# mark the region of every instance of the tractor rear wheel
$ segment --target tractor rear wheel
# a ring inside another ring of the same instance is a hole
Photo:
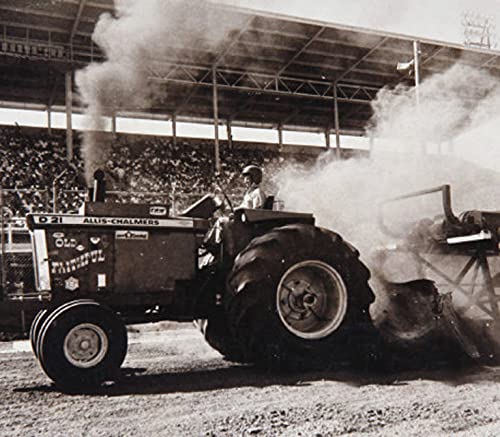
[[[44,322],[39,334],[37,349],[40,363],[47,376],[59,386],[66,389],[92,388],[115,376],[119,369],[125,357],[127,348],[127,336],[124,324],[114,311],[92,301],[78,301],[62,306],[54,310]]]
[[[297,224],[275,229],[264,235],[255,239],[236,257],[233,268],[228,280],[228,291],[225,304],[230,326],[247,359],[268,368],[297,370],[302,369],[324,369],[356,359],[362,343],[370,343],[369,337],[374,331],[368,311],[374,296],[368,284],[369,271],[359,259],[359,253],[336,233],[309,225]]]
[[[195,325],[202,334],[205,340],[211,347],[219,352],[227,361],[240,362],[245,362],[244,356],[235,340],[231,331],[228,326],[226,318],[222,312],[217,315],[213,315],[206,319],[200,319],[195,321]]]

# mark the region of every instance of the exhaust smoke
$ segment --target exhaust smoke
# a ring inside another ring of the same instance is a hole
[[[106,118],[118,112],[127,110],[138,111],[150,108],[156,102],[168,98],[168,85],[153,77],[160,77],[172,68],[170,62],[189,64],[202,60],[209,63],[214,61],[212,54],[230,32],[238,30],[242,24],[237,18],[215,4],[202,0],[115,0],[115,14],[102,14],[96,26],[92,38],[104,53],[106,60],[101,63],[93,63],[76,73],[76,79],[81,101],[85,108],[89,129],[84,135],[82,152],[85,163],[87,180],[91,181],[93,172],[107,161],[111,138],[103,131],[106,125]]]
[[[500,136],[500,89],[498,80],[486,72],[457,64],[445,72],[428,77],[420,86],[420,105],[416,109],[414,89],[402,86],[392,89],[382,89],[373,104],[372,134],[375,138],[375,150],[370,159],[356,159],[337,161],[328,155],[310,171],[289,167],[282,170],[276,178],[280,190],[279,195],[288,209],[314,212],[320,225],[337,231],[360,250],[361,256],[370,268],[374,276],[383,276],[386,272],[378,271],[373,255],[376,248],[397,244],[398,240],[384,233],[380,227],[378,214],[381,204],[389,198],[445,184],[451,184],[454,210],[457,214],[466,210],[500,210],[500,150],[495,150]],[[441,198],[433,195],[392,204],[386,212],[386,223],[393,229],[409,231],[417,221],[442,213]],[[466,312],[467,327],[476,339],[484,337],[484,324],[479,324]],[[500,358],[499,332],[489,324],[489,341],[495,344],[494,353]],[[497,138],[490,144],[478,143],[475,137],[483,137]],[[499,262],[491,258],[492,275],[500,272]],[[404,274],[410,271],[410,265],[400,265],[400,273]],[[460,302],[460,295],[453,292],[453,302]],[[464,260],[460,259],[458,269],[463,267]]]

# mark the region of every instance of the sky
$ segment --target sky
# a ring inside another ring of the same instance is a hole
[[[500,0],[338,0],[209,0],[215,2],[325,22],[403,34],[417,37],[461,44],[463,40],[462,14],[466,11],[478,12],[492,17],[494,23],[500,22]],[[132,121],[119,119],[117,125],[118,130],[132,132],[148,132],[154,134],[171,135],[171,125],[163,121]],[[30,111],[20,111],[0,110],[0,122],[10,124],[16,123],[40,126],[46,126],[46,114],[34,113]],[[256,140],[273,142],[277,140],[277,132],[250,129],[235,128],[233,134],[235,140]],[[323,135],[284,132],[284,142],[292,144],[300,144],[309,143],[320,146],[324,144]],[[178,136],[213,137],[213,127],[187,124],[178,124]],[[367,142],[344,137],[341,145],[367,148]],[[54,114],[53,127],[65,127],[63,114]],[[78,129],[83,128],[82,120],[75,116],[74,126]],[[223,140],[227,131],[221,127],[220,135]]]

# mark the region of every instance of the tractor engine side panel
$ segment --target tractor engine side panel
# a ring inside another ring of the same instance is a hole
[[[106,299],[121,295],[133,296],[148,295],[154,301],[156,295],[165,303],[173,297],[178,285],[196,279],[198,268],[197,263],[199,239],[206,232],[207,222],[194,219],[163,219],[141,218],[91,217],[72,215],[36,214],[31,216],[29,221],[35,252],[35,267],[38,291],[50,292],[57,300],[97,294]]]
[[[162,229],[155,230],[127,229],[122,230],[86,228],[74,229],[69,228],[60,230],[47,229],[47,246],[53,288],[71,291],[79,290],[85,292],[146,293],[154,293],[174,290],[176,281],[193,279],[196,272],[196,245],[195,234],[190,232]]]
[[[114,245],[112,232],[95,230],[88,228],[51,228],[46,231],[46,238],[51,284],[52,290],[64,290],[71,293],[79,291],[112,291],[113,287]]]
[[[196,247],[195,234],[188,232],[170,231],[165,230],[156,232],[142,231],[115,231],[115,269],[114,276],[115,288],[117,292],[154,292],[175,290],[175,281],[193,279],[196,272]]]

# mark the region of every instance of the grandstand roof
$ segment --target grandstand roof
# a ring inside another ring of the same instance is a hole
[[[168,99],[156,104],[152,111],[159,114],[176,115],[177,119],[211,119],[213,114],[212,99],[212,73],[215,65],[219,97],[219,118],[232,120],[233,124],[294,127],[323,130],[334,125],[333,106],[334,88],[337,92],[341,132],[362,132],[371,115],[370,102],[381,87],[394,85],[409,79],[397,74],[397,62],[410,61],[413,57],[413,41],[418,38],[225,6],[225,14],[234,14],[235,20],[245,23],[239,30],[229,35],[217,49],[204,51],[194,47],[180,49],[173,46],[169,49],[169,58],[151,73],[151,79],[168,85]],[[47,106],[64,105],[64,73],[69,69],[78,69],[90,62],[104,60],[102,53],[90,39],[96,22],[102,12],[113,12],[113,0],[92,1],[88,0],[0,0],[0,100]],[[489,70],[495,76],[500,76],[500,52],[467,48],[442,42],[419,39],[421,44],[421,77],[442,71],[457,62]]]

